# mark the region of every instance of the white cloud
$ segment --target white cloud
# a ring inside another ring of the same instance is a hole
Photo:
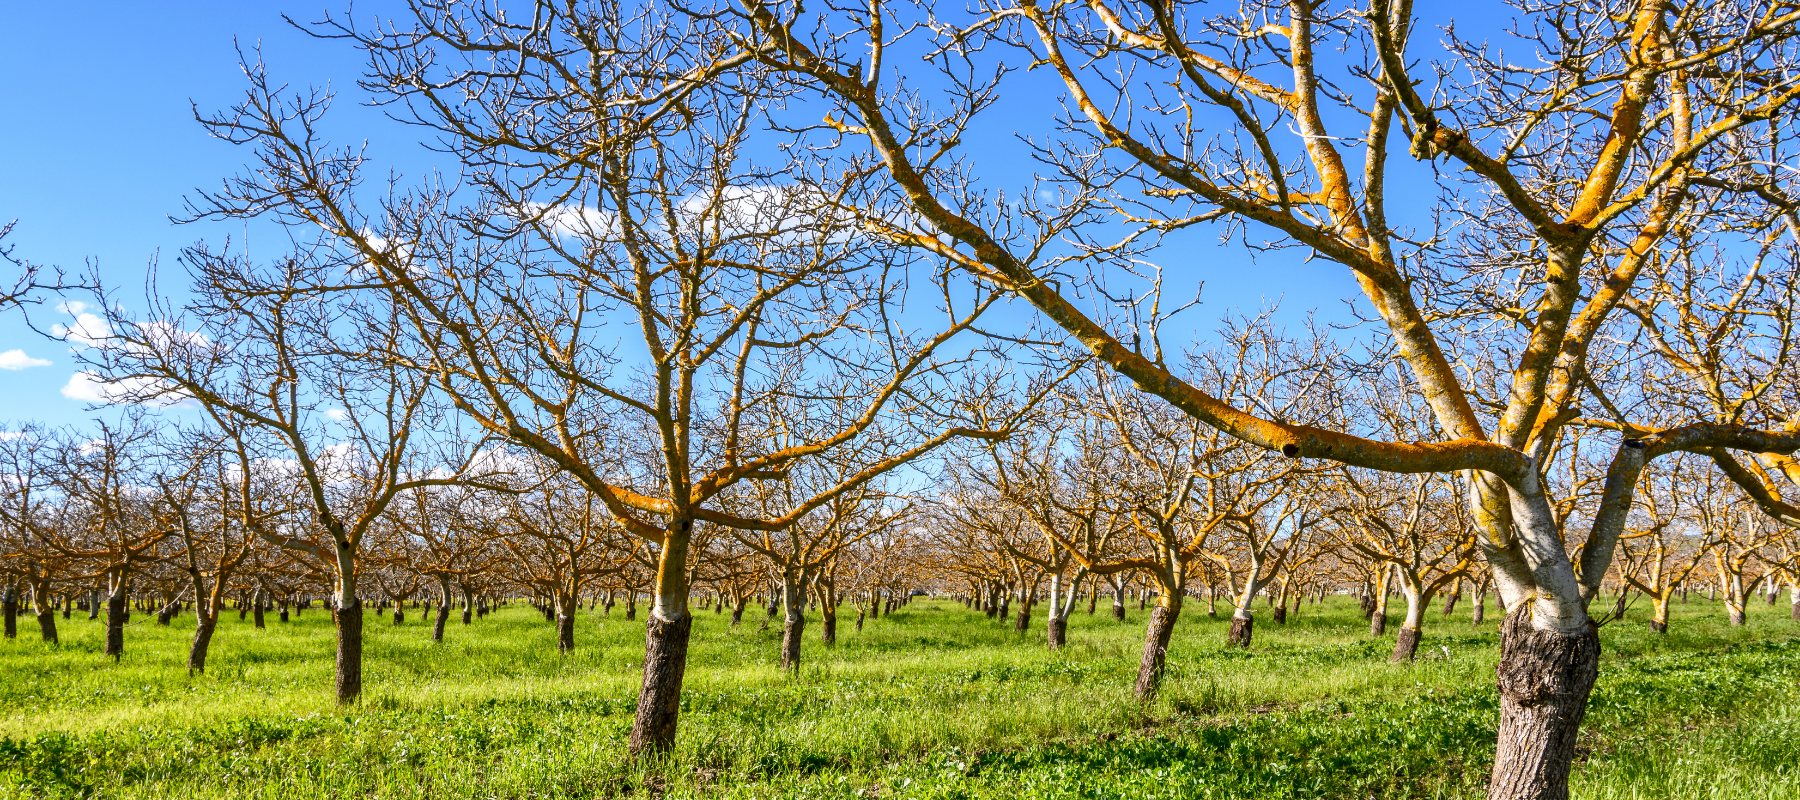
[[[343,422],[349,419],[350,415],[346,409],[338,408],[325,410],[325,415],[334,421]]]
[[[64,396],[74,400],[103,405],[129,402],[131,398],[147,394],[156,388],[158,382],[148,378],[130,378],[108,382],[92,371],[79,371],[72,375],[61,391]],[[198,407],[191,399],[177,393],[167,393],[144,403],[145,405],[163,407]]]
[[[52,363],[48,360],[30,357],[20,349],[8,350],[0,353],[0,370],[19,370],[34,367],[48,366]]]
[[[88,307],[85,303],[78,301],[65,301],[57,305],[56,309],[60,312],[72,315],[79,315]]]
[[[521,210],[522,216],[536,216],[542,224],[559,237],[571,237],[606,238],[614,236],[616,228],[616,217],[609,212],[583,205],[560,204],[554,206],[536,203],[525,203]]]
[[[102,318],[92,313],[78,312],[72,325],[57,324],[52,326],[51,331],[52,335],[65,338],[79,345],[94,347],[102,346],[112,335],[112,327]],[[86,307],[79,303],[66,304],[73,310]]]

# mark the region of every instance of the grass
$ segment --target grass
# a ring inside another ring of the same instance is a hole
[[[676,758],[646,767],[625,757],[642,655],[642,623],[594,612],[580,616],[575,655],[557,655],[553,627],[519,604],[465,627],[452,619],[445,644],[433,645],[417,612],[400,628],[369,618],[364,702],[343,710],[330,700],[332,629],[319,610],[259,631],[232,615],[220,625],[207,675],[189,679],[184,667],[191,615],[166,628],[136,614],[122,664],[102,658],[99,623],[60,619],[65,643],[56,649],[37,642],[34,620],[21,617],[21,639],[0,644],[0,797],[211,798],[584,798],[633,795],[670,797],[1195,798],[1479,797],[1491,756],[1496,718],[1494,609],[1484,630],[1471,629],[1466,602],[1449,621],[1432,612],[1418,663],[1387,665],[1391,639],[1372,640],[1349,598],[1333,598],[1278,627],[1260,613],[1254,649],[1248,653],[1222,648],[1225,626],[1191,602],[1175,634],[1164,692],[1148,707],[1129,700],[1146,614],[1133,608],[1126,623],[1078,612],[1064,652],[1043,648],[1041,617],[1025,636],[946,601],[920,601],[857,632],[848,616],[835,649],[816,643],[816,616],[798,677],[776,670],[779,629],[759,631],[760,615],[731,630],[726,616],[702,613],[695,628]],[[1582,798],[1800,798],[1800,623],[1787,620],[1786,605],[1754,607],[1748,627],[1729,628],[1718,604],[1679,604],[1668,636],[1651,636],[1637,617],[1604,628],[1602,673],[1588,716],[1573,791]]]

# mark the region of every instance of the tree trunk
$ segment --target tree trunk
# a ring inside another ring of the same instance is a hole
[[[1226,641],[1227,646],[1247,649],[1251,646],[1253,638],[1254,618],[1247,604],[1235,610],[1231,618]]]
[[[1113,590],[1112,594],[1111,613],[1114,619],[1121,622],[1126,621],[1126,609],[1122,584],[1115,579],[1110,581]]]
[[[1743,590],[1741,578],[1734,576],[1724,582],[1724,602],[1728,615],[1730,625],[1734,627],[1744,626],[1746,622],[1746,594]]]
[[[1483,623],[1485,614],[1485,607],[1487,596],[1487,591],[1485,587],[1481,587],[1474,592],[1472,600],[1473,605],[1472,610],[1472,627],[1478,627]]]
[[[1150,616],[1134,694],[1141,701],[1148,701],[1156,694],[1163,676],[1168,645],[1180,612],[1181,596],[1179,592],[1163,593]]]
[[[42,641],[52,644],[59,644],[59,639],[55,611],[48,602],[38,602],[37,620],[39,624]]]
[[[259,589],[253,601],[253,613],[254,627],[258,629],[265,629],[265,613],[266,603],[265,594]]]
[[[800,664],[802,638],[805,626],[806,592],[804,575],[790,571],[783,574],[781,602],[785,611],[780,665],[785,671],[796,672]]]
[[[472,590],[467,586],[462,586],[463,604],[461,619],[463,625],[471,625],[475,603]]]
[[[831,599],[827,599],[822,602],[821,642],[827,646],[834,646],[836,642],[836,625],[837,621],[836,610],[836,602]]]
[[[333,615],[337,633],[336,669],[335,686],[337,699],[340,704],[349,704],[355,702],[360,694],[362,683],[363,609],[359,598],[351,593],[346,601],[341,598]]]
[[[203,606],[196,608],[197,627],[191,644],[188,665],[189,675],[204,674],[205,665],[212,637],[215,631],[218,618],[217,610],[207,608]]]
[[[1380,637],[1384,635],[1387,624],[1387,610],[1388,598],[1386,590],[1377,591],[1373,604],[1373,608],[1370,617],[1370,636],[1375,637]]]
[[[15,639],[17,635],[17,618],[19,609],[18,592],[16,584],[7,586],[3,596],[0,596],[0,615],[3,615],[4,635],[6,639]]]
[[[1422,637],[1422,620],[1428,600],[1410,592],[1407,597],[1407,612],[1402,626],[1397,634],[1396,643],[1390,657],[1390,663],[1410,662],[1415,658],[1417,649]]]
[[[859,611],[856,623],[856,628],[859,633],[863,630],[866,611],[867,610],[859,607]]]
[[[126,581],[121,580],[108,597],[107,604],[106,639],[104,655],[111,656],[117,661],[122,657],[124,646],[124,629],[128,616],[128,598]]]
[[[659,558],[652,606],[648,615],[642,685],[629,745],[630,753],[635,757],[660,756],[672,750],[676,740],[680,697],[693,621],[688,609],[687,558],[691,520],[670,522]]]
[[[51,644],[58,644],[59,638],[56,623],[56,610],[54,604],[54,598],[49,590],[47,581],[33,585],[33,605],[39,626],[42,641]]]
[[[1649,623],[1649,629],[1655,634],[1666,634],[1668,626],[1670,592],[1664,591],[1661,597],[1655,599],[1653,607],[1653,616]]]
[[[740,596],[735,599],[730,623],[732,627],[737,627],[741,623],[743,615],[747,605],[748,597]]]
[[[1488,791],[1489,800],[1562,800],[1568,796],[1568,777],[1573,762],[1578,732],[1598,671],[1599,641],[1592,623],[1578,633],[1536,630],[1530,623],[1530,603],[1522,603],[1502,621],[1502,655],[1496,670],[1501,709],[1496,756]]]
[[[1790,584],[1790,618],[1796,620],[1800,620],[1800,583]]]
[[[1067,619],[1059,614],[1053,606],[1046,624],[1048,647],[1053,650],[1059,650],[1066,644]]]
[[[575,650],[575,599],[571,597],[561,598],[557,601],[556,622],[558,633],[558,652],[567,656]]]
[[[672,749],[675,741],[679,710],[679,700],[692,624],[692,615],[683,614],[676,622],[665,621],[653,610],[646,625],[646,650],[643,682],[630,742],[630,751],[637,755],[665,753]]]
[[[432,642],[442,642],[451,604],[449,580],[447,576],[439,576],[440,598],[435,612]]]

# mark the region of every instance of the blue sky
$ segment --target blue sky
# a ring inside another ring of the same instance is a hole
[[[341,92],[329,123],[340,143],[365,139],[379,167],[417,178],[434,163],[407,130],[358,105],[354,83],[361,60],[343,43],[310,39],[281,21],[283,10],[301,19],[314,18],[324,6],[282,2],[86,3],[11,3],[0,5],[0,45],[8,55],[0,68],[0,175],[0,222],[18,220],[9,242],[21,258],[77,270],[91,263],[126,297],[139,296],[148,265],[160,259],[163,291],[177,291],[184,278],[174,258],[179,248],[198,239],[271,235],[235,224],[174,225],[168,217],[182,213],[182,197],[197,187],[211,187],[238,169],[249,152],[209,138],[192,118],[192,102],[203,112],[226,108],[243,89],[236,47],[261,47],[272,73],[292,85],[331,85]],[[1206,280],[1207,303],[1194,320],[1202,329],[1234,305],[1248,310],[1280,297],[1284,311],[1296,315],[1316,308],[1332,316],[1341,315],[1341,298],[1356,292],[1344,269],[1323,263],[1300,263],[1299,253],[1279,253],[1252,260],[1239,245],[1221,245],[1211,235],[1190,235],[1159,256]],[[64,346],[33,333],[16,313],[0,317],[0,365],[49,361],[49,365],[0,370],[0,424],[29,419],[55,424],[76,423],[93,416],[84,403],[63,394],[76,367]],[[1008,131],[996,127],[1010,119],[1048,120],[1036,113],[988,115],[992,157],[1006,166],[984,171],[1011,191],[1029,180],[1030,164]],[[66,317],[45,306],[33,314],[43,327]],[[1018,101],[1033,105],[1057,102],[1051,92]],[[374,12],[376,4],[358,4],[359,16]]]
[[[80,270],[91,261],[126,297],[139,296],[147,265],[160,257],[165,291],[177,289],[181,276],[173,258],[180,247],[200,239],[243,235],[242,225],[172,225],[168,216],[181,214],[183,196],[196,187],[211,187],[236,170],[248,153],[208,137],[193,119],[191,102],[204,111],[226,108],[243,90],[233,37],[248,50],[260,44],[266,57],[290,83],[349,87],[359,73],[358,54],[340,45],[306,38],[280,20],[283,9],[305,20],[324,6],[261,2],[85,2],[81,3],[7,3],[0,6],[0,122],[0,221],[18,220],[8,240],[28,260]],[[16,313],[0,317],[0,354],[17,349],[32,361],[50,360],[50,365],[0,372],[0,424],[28,418],[59,425],[89,419],[85,404],[61,394],[75,367],[65,348],[30,331]],[[391,135],[396,127],[345,98],[333,116],[347,127],[365,130],[376,156],[403,169],[422,169],[424,152]],[[45,307],[33,315],[46,325],[62,317]]]

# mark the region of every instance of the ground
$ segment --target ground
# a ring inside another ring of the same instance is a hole
[[[207,675],[189,678],[184,667],[192,615],[163,628],[149,615],[134,615],[122,664],[100,656],[102,626],[81,616],[64,622],[60,649],[39,643],[34,618],[20,617],[20,638],[0,644],[0,797],[483,798],[703,797],[1064,798],[1250,798],[1479,797],[1495,738],[1494,618],[1473,629],[1466,602],[1448,619],[1431,612],[1417,664],[1389,665],[1390,637],[1373,641],[1351,598],[1333,597],[1279,626],[1259,612],[1253,650],[1224,649],[1225,621],[1190,603],[1173,638],[1164,692],[1147,707],[1130,698],[1147,613],[1132,606],[1126,623],[1078,611],[1064,652],[1045,650],[1041,614],[1022,636],[950,601],[920,601],[857,632],[849,608],[835,649],[819,645],[814,614],[799,676],[777,670],[779,631],[752,609],[738,630],[709,610],[699,616],[687,677],[678,749],[668,762],[644,766],[625,757],[642,655],[642,621],[584,611],[571,657],[556,653],[554,628],[521,603],[464,627],[453,616],[444,644],[435,646],[418,611],[400,628],[369,618],[364,702],[344,710],[331,701],[332,633],[328,615],[316,610],[260,631],[230,613],[215,639]],[[1602,630],[1603,663],[1573,784],[1580,798],[1800,798],[1800,623],[1788,620],[1788,605],[1754,605],[1748,627],[1729,628],[1720,605],[1696,598],[1676,610],[1666,638],[1645,631],[1646,603]]]

